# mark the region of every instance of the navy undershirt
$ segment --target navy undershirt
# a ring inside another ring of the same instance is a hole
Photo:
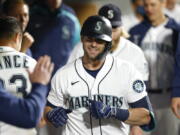
[[[95,70],[91,70],[87,69],[84,67],[87,73],[88,73],[95,78],[96,78],[96,77],[98,73],[101,69],[102,68]]]

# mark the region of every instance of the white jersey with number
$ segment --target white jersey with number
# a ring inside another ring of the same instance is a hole
[[[143,76],[143,80],[147,81],[149,76],[148,64],[144,55],[143,51],[136,45],[130,41],[122,37],[121,37],[119,42],[118,44],[118,48],[117,46],[116,50],[111,54],[116,57],[127,61],[133,64],[137,69]],[[81,43],[79,43],[74,49],[71,54],[69,58],[68,63],[72,62],[74,60],[79,57],[83,56],[84,53],[83,48]]]
[[[147,95],[145,86],[140,73],[136,69],[133,65],[123,60],[115,58],[111,55],[107,55],[105,62],[103,66],[95,78],[90,75],[84,68],[82,62],[82,57],[66,65],[59,70],[57,72],[54,76],[51,83],[51,90],[48,96],[48,101],[52,104],[56,106],[60,106],[65,108],[69,108],[74,111],[68,115],[69,118],[64,130],[63,131],[63,135],[92,135],[92,131],[94,135],[101,135],[101,131],[103,135],[109,135],[113,133],[113,135],[128,135],[129,131],[129,126],[126,124],[114,118],[105,119],[101,119],[101,123],[96,119],[90,116],[88,104],[89,104],[88,99],[99,100],[106,104],[123,109],[129,109],[128,103],[132,103],[137,101],[141,99]]]
[[[150,28],[145,35],[142,41],[141,46],[142,49],[148,62],[150,74],[149,79],[149,89],[156,89],[154,90],[161,89],[166,89],[171,88],[172,84],[173,77],[174,71],[174,62],[175,64],[174,58],[174,54],[175,46],[173,43],[173,31],[170,29],[165,27],[168,21],[165,21],[165,22],[155,27],[150,27]]]
[[[28,92],[29,94],[31,90],[31,83],[29,79],[29,76],[27,72],[28,69],[31,73],[32,72],[36,64],[36,61],[32,58],[28,56],[23,53],[19,52],[14,49],[10,47],[1,46],[0,49],[0,80],[2,83],[5,89],[8,92],[19,97],[27,96]],[[26,130],[22,128],[18,128],[2,122],[0,124],[0,135],[34,135],[36,134],[36,130],[34,129],[30,129]],[[12,112],[10,113],[13,113],[13,109]]]

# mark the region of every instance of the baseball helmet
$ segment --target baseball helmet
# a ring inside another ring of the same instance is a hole
[[[82,27],[81,32],[81,36],[85,36],[92,37],[94,38],[103,40],[107,42],[111,42],[112,40],[112,27],[110,21],[104,17],[96,15],[95,16],[91,16],[86,19]]]
[[[98,14],[107,18],[110,20],[112,27],[118,27],[122,25],[121,15],[121,11],[120,11],[119,7],[113,4],[107,4],[105,5],[99,9],[99,10]]]

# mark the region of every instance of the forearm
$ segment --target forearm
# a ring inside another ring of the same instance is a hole
[[[132,108],[134,109],[129,109],[129,116],[127,120],[125,121],[124,122],[131,125],[144,125],[149,123],[151,119],[150,114],[148,110],[144,108]]]
[[[45,86],[36,84],[33,88],[33,91],[29,94],[27,98],[25,99],[18,98],[12,95],[5,92],[3,93],[1,93],[1,99],[0,97],[1,104],[0,115],[0,120],[7,123],[18,126],[19,127],[27,128],[31,128],[36,126],[40,118],[45,105],[47,91]],[[12,112],[13,110],[13,114]]]
[[[96,118],[96,119],[100,119],[102,118],[106,119],[112,117],[131,125],[143,125],[143,128],[147,128],[145,130],[153,129],[155,125],[153,111],[152,113],[152,108],[150,104],[148,102],[148,97],[144,97],[136,102],[130,104],[130,106],[133,108],[127,109],[122,109],[115,107],[111,107],[108,105],[106,105],[99,101],[91,100],[90,101],[90,109],[92,116]]]

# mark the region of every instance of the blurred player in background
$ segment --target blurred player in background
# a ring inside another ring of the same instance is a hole
[[[24,1],[26,0],[6,0],[3,4],[3,13],[8,16],[12,16],[18,19],[18,21],[19,21],[23,31],[23,38],[21,47],[20,51],[26,53],[30,56],[32,56],[31,51],[29,49],[32,45],[34,41],[34,39],[30,33],[26,31],[26,28],[28,24],[29,20],[29,9],[28,4]]]
[[[23,33],[19,23],[14,17],[5,17],[0,19],[0,80],[6,90],[10,93],[17,96],[18,97],[26,97],[31,90],[31,82],[30,82],[28,74],[27,69],[31,72],[32,72],[36,64],[36,60],[28,56],[23,53],[19,52],[20,50],[22,41]],[[0,124],[1,131],[1,135],[10,135],[15,134],[22,135],[26,134],[27,135],[35,135],[36,133],[35,129],[23,130],[25,129],[14,127],[14,126],[3,123]]]
[[[48,90],[46,86],[50,80],[54,65],[51,62],[50,58],[47,56],[42,56],[44,57],[40,57],[33,72],[34,73],[29,73],[29,76],[32,83],[33,83],[32,90],[28,95],[28,96],[21,98],[14,95],[13,95],[3,88],[2,83],[0,83],[0,121],[3,122],[16,126],[24,128],[32,128],[36,126],[39,122],[46,103],[46,98]]]
[[[174,116],[170,108],[170,99],[172,87],[172,81],[174,72],[175,56],[178,34],[174,29],[166,28],[170,26],[174,27],[176,26],[174,20],[165,16],[164,11],[165,4],[165,0],[144,0],[144,6],[146,13],[147,19],[135,26],[130,30],[130,36],[131,34],[130,40],[139,45],[142,49],[148,62],[150,74],[149,72],[149,82],[147,86],[147,90],[154,109],[157,116],[157,128],[151,133],[152,135],[156,134],[163,135],[178,135],[178,127],[177,120]]]
[[[66,63],[71,52],[74,47],[80,39],[80,24],[78,19],[75,14],[75,13],[72,8],[64,4],[63,0],[39,0],[34,4],[33,4],[30,10],[30,21],[28,26],[28,30],[33,36],[35,40],[35,41],[31,49],[33,56],[33,58],[38,59],[40,55],[41,56],[43,55],[47,55],[51,57],[52,61],[55,65],[54,69],[53,74],[61,67]],[[56,130],[53,128],[49,127],[45,128],[38,129],[39,131],[39,135],[42,135],[51,134],[55,135]],[[50,90],[50,83],[49,85],[48,84]]]
[[[40,0],[31,8],[31,12],[30,21],[28,27],[29,32],[32,34],[35,40],[34,44],[31,48],[32,54],[33,52],[33,56],[36,60],[39,56],[45,55],[49,55],[54,63],[55,65],[55,69],[54,67],[53,75],[57,70],[57,69],[64,65],[66,63],[71,52],[74,47],[80,39],[80,25],[78,20],[74,13],[73,9],[64,4],[62,0]]]

